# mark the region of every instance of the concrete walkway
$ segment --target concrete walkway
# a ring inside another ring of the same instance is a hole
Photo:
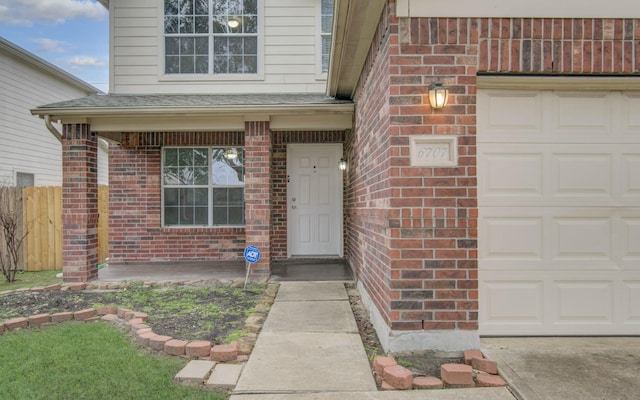
[[[350,307],[346,290],[342,282],[283,282],[247,364],[236,387],[235,393],[281,393],[370,391],[376,388],[368,360],[358,333],[358,329]]]
[[[506,388],[453,389],[424,391],[402,391],[382,392],[377,389],[349,302],[343,282],[282,282],[274,304],[267,318],[246,366],[241,375],[231,400],[266,400],[289,399],[324,400],[363,399],[379,400],[404,399],[409,400],[423,398],[447,400],[461,399],[472,400],[515,400]]]

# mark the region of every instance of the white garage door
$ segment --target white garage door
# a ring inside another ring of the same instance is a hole
[[[478,91],[478,158],[480,331],[482,335],[599,335],[640,334],[640,92],[620,91],[577,91],[484,89]]]

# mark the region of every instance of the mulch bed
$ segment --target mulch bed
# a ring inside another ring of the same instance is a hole
[[[152,300],[145,296],[133,296],[125,290],[109,291],[17,291],[0,296],[0,321],[18,317],[26,317],[38,314],[66,312],[72,312],[104,305],[112,305],[148,313],[149,317],[148,323],[155,333],[185,340],[208,340],[217,345],[232,332],[243,328],[249,310],[259,302],[263,293],[263,288],[253,288],[246,290],[191,288],[181,287],[157,291]],[[212,308],[215,312],[215,316],[211,316]]]

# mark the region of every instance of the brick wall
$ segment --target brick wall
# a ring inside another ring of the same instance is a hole
[[[389,98],[391,83],[388,67],[395,38],[388,23],[388,14],[385,12],[373,41],[372,49],[366,61],[365,70],[361,77],[355,98],[356,112],[354,130],[346,137],[345,152],[349,166],[346,177],[345,209],[347,216],[345,223],[347,237],[345,253],[358,280],[365,289],[387,324],[398,317],[391,315],[390,303],[393,293],[389,265],[398,255],[393,252],[389,244],[391,223],[395,211],[390,208],[390,200],[393,195],[391,178],[393,169],[391,165],[392,139],[390,135],[391,121]]]
[[[253,265],[251,272],[253,279],[269,278],[271,266],[271,200],[272,194],[271,181],[271,159],[272,155],[271,142],[271,132],[269,128],[269,122],[260,121],[258,122],[245,122],[245,221],[246,225],[245,234],[247,244],[257,246],[262,252],[259,262]]]
[[[110,146],[109,177],[110,181],[109,200],[110,219],[109,224],[109,253],[111,262],[191,261],[204,261],[242,259],[245,243],[245,227],[237,228],[162,228],[161,220],[161,145],[183,146],[198,145],[244,145],[243,132],[187,132],[185,133],[135,133],[123,134],[123,146]]]
[[[638,73],[640,52],[640,22],[636,20],[585,19],[469,18],[396,18],[392,0],[380,22],[356,95],[356,118],[354,133],[347,138],[347,150],[351,167],[348,179],[348,227],[347,254],[364,286],[390,328],[394,330],[477,330],[478,291],[477,256],[476,103],[476,77],[479,72],[500,73],[573,74],[577,75]],[[409,166],[409,140],[412,135],[440,135],[458,135],[459,166],[451,168],[419,168]],[[427,85],[438,79],[450,88],[449,106],[441,110],[432,110],[428,104]]]
[[[97,136],[88,124],[64,124],[63,128],[62,139],[63,161],[62,165],[63,171],[62,200],[63,204],[63,278],[65,282],[83,282],[96,278],[98,273],[97,265],[98,261],[98,194],[97,171]]]

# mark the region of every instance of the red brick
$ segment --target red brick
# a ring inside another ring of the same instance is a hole
[[[225,345],[216,345],[211,348],[211,357],[213,361],[220,362],[227,362],[232,361],[236,359],[238,355],[238,347],[234,344],[229,344]]]
[[[136,336],[136,339],[141,346],[148,347],[149,345],[149,341],[151,337],[157,336],[155,333],[151,332],[146,332]]]
[[[439,379],[435,377],[415,377],[413,380],[413,389],[443,389],[443,382]]]
[[[45,291],[45,288],[43,287],[33,287],[29,289],[32,292],[40,292]]]
[[[473,357],[472,360],[472,365],[471,363],[472,368],[481,371],[486,372],[490,374],[498,375],[497,362],[488,359],[482,358]]]
[[[464,356],[465,364],[467,365],[471,365],[471,362],[474,357],[477,358],[484,358],[483,355],[480,350],[476,349],[472,349],[468,350],[464,350]]]
[[[177,356],[185,354],[185,347],[187,344],[187,342],[181,340],[174,339],[167,341],[164,345],[164,352],[168,354],[168,355],[172,355]]]
[[[413,377],[411,371],[404,367],[399,365],[392,365],[384,368],[383,377],[383,381],[387,383],[396,389],[404,390],[412,388],[413,382]]]
[[[151,327],[146,324],[142,323],[138,323],[140,324],[132,324],[130,325],[132,330],[135,331],[137,331],[141,329],[151,329]]]
[[[4,322],[4,325],[7,330],[13,330],[21,328],[25,328],[28,327],[29,321],[27,318],[22,317],[18,317],[18,318],[9,319]]]
[[[97,312],[95,308],[88,308],[90,309],[79,310],[81,311],[74,312],[74,319],[78,321],[82,321],[88,319],[97,315]]]
[[[148,314],[143,312],[134,312],[134,318],[137,319],[141,319],[146,322],[148,319]]]
[[[54,284],[46,286],[44,288],[45,291],[50,291],[57,290],[61,289],[61,284]]]
[[[28,318],[30,327],[35,326],[39,326],[50,322],[50,314],[39,314],[37,315],[33,315],[29,317]]]
[[[74,312],[61,312],[59,313],[55,313],[51,315],[51,322],[54,323],[58,323],[73,320],[74,316]]]
[[[122,319],[125,319],[125,314],[129,312],[132,312],[132,310],[127,309],[123,308],[119,308],[117,312],[117,316]]]
[[[506,383],[500,376],[488,374],[478,374],[476,379],[478,386],[489,387],[497,387],[506,386]]]
[[[116,321],[120,319],[114,314],[106,314],[101,317],[101,320],[109,322],[114,321]]]
[[[80,291],[86,289],[86,284],[84,283],[74,283],[67,286],[69,289],[67,290],[76,291]]]
[[[207,357],[210,355],[211,349],[211,343],[208,341],[194,341],[187,344],[185,348],[185,355],[190,358]]]
[[[461,364],[445,364],[441,366],[441,376],[443,381],[450,385],[470,386],[474,386],[473,375],[472,367],[467,365]]]
[[[384,381],[382,382],[381,383],[381,390],[384,391],[392,391],[397,389],[393,387],[393,386],[388,383]]]
[[[118,308],[114,306],[103,306],[105,307],[100,307],[96,308],[97,313],[98,315],[117,314]]]
[[[127,323],[128,325],[132,326],[142,324],[145,322],[142,319],[138,318],[134,318],[127,321]]]
[[[135,330],[134,335],[137,337],[145,333],[153,332],[152,328],[148,327],[144,328],[143,328]]]
[[[150,337],[148,342],[148,346],[154,350],[163,351],[165,343],[173,339],[173,338],[169,336],[160,335],[156,335],[151,337]]]

